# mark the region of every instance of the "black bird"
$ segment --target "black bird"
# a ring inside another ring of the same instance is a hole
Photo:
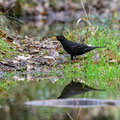
[[[92,50],[96,48],[104,48],[102,46],[94,47],[89,46],[82,44],[67,40],[63,35],[59,35],[55,37],[52,37],[52,39],[56,39],[61,42],[62,45],[65,51],[71,55],[71,60],[73,60],[74,55],[76,58],[77,55],[81,55]]]

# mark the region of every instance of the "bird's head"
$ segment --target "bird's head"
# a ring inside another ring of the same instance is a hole
[[[61,42],[66,38],[62,35],[57,35],[56,37],[52,37],[52,39],[56,39]]]

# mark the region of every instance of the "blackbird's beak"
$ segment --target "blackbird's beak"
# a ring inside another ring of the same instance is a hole
[[[52,37],[52,39],[58,39],[56,37]]]

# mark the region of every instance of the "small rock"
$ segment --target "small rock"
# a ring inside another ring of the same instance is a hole
[[[16,60],[13,60],[14,65],[15,64],[20,63]]]
[[[30,59],[31,56],[25,57],[27,56],[21,55],[23,56],[19,56],[15,59],[20,60],[26,60]]]
[[[47,59],[51,59],[54,60],[55,58],[51,56],[44,56],[43,58]]]
[[[0,78],[4,77],[5,73],[2,71],[0,71]]]
[[[12,77],[17,81],[24,81],[25,79],[26,78],[21,78],[17,76]]]
[[[56,51],[52,53],[52,55],[55,59],[59,57],[60,56],[58,52],[57,53]]]

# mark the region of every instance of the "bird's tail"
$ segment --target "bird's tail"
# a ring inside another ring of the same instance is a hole
[[[89,47],[85,48],[83,53],[85,53],[97,48],[106,48],[103,46],[100,46],[96,47]]]
[[[98,48],[105,48],[105,46],[100,46],[96,47],[92,47],[93,49]]]
[[[97,47],[89,47],[85,49],[85,52],[88,52],[94,49],[99,48],[106,48],[103,46],[99,46]]]

